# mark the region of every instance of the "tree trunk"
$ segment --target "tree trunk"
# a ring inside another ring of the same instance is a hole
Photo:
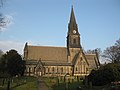
[[[10,78],[8,81],[7,90],[10,90]]]
[[[4,86],[5,79],[3,78],[2,82],[2,86]]]

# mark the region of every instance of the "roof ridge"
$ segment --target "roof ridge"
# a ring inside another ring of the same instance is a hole
[[[45,47],[56,48],[68,48],[66,47],[55,46],[42,46],[32,45],[28,45],[29,48],[29,46],[32,47]]]

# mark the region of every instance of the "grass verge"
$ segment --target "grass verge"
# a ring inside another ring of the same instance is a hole
[[[11,79],[10,87],[10,90],[37,90],[37,78],[33,77],[18,77],[16,78],[17,77]],[[7,90],[7,80],[5,80],[5,82],[4,86],[0,86],[0,90]]]
[[[65,83],[64,81],[59,81],[59,84],[56,78],[44,78],[44,80],[46,84],[49,88],[50,90],[77,90],[78,85],[79,86],[83,89],[81,90],[102,90],[104,87],[104,90],[111,90],[107,88],[109,88],[109,85],[101,86],[92,86],[92,89],[90,86],[86,87],[85,86],[84,84],[83,86],[82,80],[78,82],[79,81],[69,82]],[[66,89],[66,88],[67,88],[68,89]]]

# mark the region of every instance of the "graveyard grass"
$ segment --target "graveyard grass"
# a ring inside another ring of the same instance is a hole
[[[107,90],[109,89],[105,89],[109,87],[109,85],[101,86],[92,86],[92,88],[89,86],[85,87],[87,86],[83,85],[83,81],[81,80],[78,81],[77,79],[74,79],[74,81],[67,81],[65,82],[63,78],[62,76],[62,78],[58,80],[57,76],[56,78],[47,77],[44,77],[43,79],[46,85],[49,89],[50,90],[65,90],[66,87],[68,90],[77,90],[78,85],[79,86],[82,87],[82,90],[103,90],[101,89],[106,88],[104,89]],[[11,89],[9,90],[38,90],[38,86],[37,82],[38,78],[32,77],[22,77],[20,78],[14,78],[12,83],[11,85]],[[0,90],[8,90],[6,89],[7,87],[7,81],[3,87],[0,86]],[[0,81],[1,84],[3,82],[1,81]]]
[[[44,80],[46,84],[49,89],[50,90],[77,90],[77,86],[78,88],[79,86],[83,89],[81,90],[103,90],[101,89],[105,88],[105,90],[108,90],[109,86],[110,85],[100,86],[91,86],[93,87],[83,85],[83,80],[78,81],[74,79],[73,83],[72,81],[67,82],[67,83],[63,81],[65,80],[62,79],[58,81],[58,79],[56,78],[44,78]],[[68,89],[65,89],[66,88]]]
[[[12,78],[12,80],[10,86],[10,90],[37,90],[37,78],[33,77],[22,77],[18,78]],[[0,85],[0,90],[7,90],[7,81],[6,79],[4,86]],[[2,79],[0,79],[0,84],[2,84]]]

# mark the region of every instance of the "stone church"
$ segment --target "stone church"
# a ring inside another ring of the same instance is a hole
[[[63,76],[67,75],[74,76],[84,76],[88,75],[91,71],[93,69],[98,69],[100,65],[99,58],[97,53],[91,54],[85,54],[83,51],[80,41],[80,34],[78,30],[78,28],[75,17],[73,7],[72,7],[71,11],[70,20],[68,25],[67,42],[66,41],[67,45],[66,47],[59,47],[53,46],[55,47],[49,46],[36,46],[30,45],[27,43],[25,44],[24,51],[24,59],[26,62],[26,72],[25,70],[26,75],[37,76]]]

